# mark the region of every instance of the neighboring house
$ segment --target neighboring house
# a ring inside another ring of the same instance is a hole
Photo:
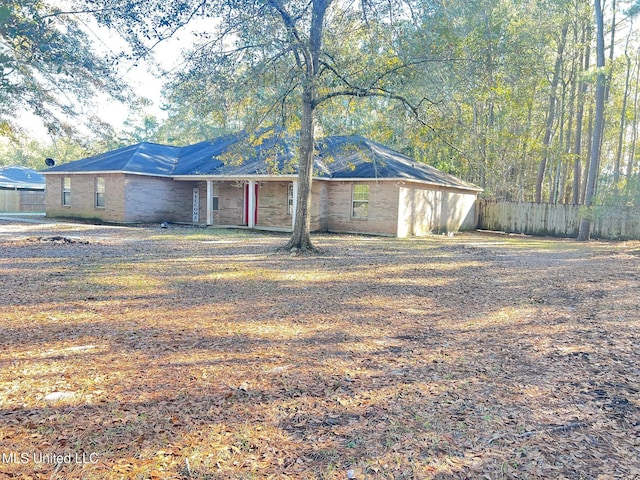
[[[20,166],[6,166],[0,168],[0,212],[7,213],[17,213],[36,212],[41,213],[45,211],[45,179],[43,175],[35,170]]]
[[[118,223],[138,223],[169,222],[288,231],[293,229],[298,183],[295,156],[289,143],[275,133],[250,143],[246,135],[236,134],[184,147],[142,143],[51,168],[45,171],[47,185],[46,216],[85,218]],[[318,143],[312,190],[311,228],[315,231],[376,234],[402,237],[475,228],[475,200],[481,189],[425,164],[417,162],[380,144],[358,136],[328,137]]]

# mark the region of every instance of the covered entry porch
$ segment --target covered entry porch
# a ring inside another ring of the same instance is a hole
[[[269,177],[243,178],[198,178],[198,181],[193,183],[192,210],[192,222],[199,225],[242,228],[291,232],[294,226],[298,181],[296,176],[287,177],[279,176],[277,178]],[[175,180],[193,181],[194,179],[179,179]]]

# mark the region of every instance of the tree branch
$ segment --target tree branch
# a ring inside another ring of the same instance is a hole
[[[398,101],[409,110],[415,120],[422,125],[430,130],[448,146],[459,154],[463,158],[468,159],[467,154],[461,150],[448,140],[442,136],[438,130],[420,117],[420,107],[426,101],[433,105],[437,105],[437,103],[430,100],[425,97],[416,105],[411,102],[404,96],[380,89],[374,90],[357,88],[350,90],[344,90],[333,92],[318,98],[316,101],[316,106],[329,99],[344,96],[355,98],[378,97]]]
[[[302,68],[303,63],[300,57],[299,51],[301,50],[305,60],[305,65],[310,65],[311,61],[307,50],[300,34],[297,28],[295,20],[291,16],[286,10],[279,0],[266,0],[268,4],[272,6],[277,11],[284,23],[286,28],[289,32],[297,45],[294,46],[294,54],[298,67]]]

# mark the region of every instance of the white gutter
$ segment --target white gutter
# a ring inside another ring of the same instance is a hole
[[[64,176],[73,175],[95,175],[116,174],[137,175],[141,176],[167,178],[172,178],[175,176],[168,174],[156,174],[136,172],[124,171],[120,170],[112,171],[99,170],[97,171],[87,171],[77,172],[69,171],[41,172],[42,174],[47,175],[66,175]]]
[[[177,181],[203,181],[207,180],[220,181],[263,180],[270,180],[274,181],[286,179],[298,179],[298,174],[274,175],[239,175],[232,176],[209,174],[203,174],[201,175],[174,175],[170,177]]]
[[[338,178],[314,177],[313,180],[334,181],[332,182],[341,181],[366,182],[396,182],[417,183],[430,186],[452,188],[462,190],[469,190],[477,192],[481,192],[485,190],[480,187],[463,186],[444,183],[429,182],[429,181],[405,177],[381,178]]]
[[[192,175],[168,175],[123,171],[86,171],[81,172],[41,172],[45,175],[89,175],[122,174],[164,178],[170,178],[176,181],[238,181],[261,180],[277,181],[280,180],[293,180],[298,178],[298,174],[293,174],[275,175],[271,174],[259,175],[239,175],[231,176],[210,174]],[[482,188],[441,183],[431,182],[419,179],[404,177],[382,178],[339,178],[313,177],[313,181],[346,182],[408,182],[442,188],[448,188],[478,192],[485,191]]]

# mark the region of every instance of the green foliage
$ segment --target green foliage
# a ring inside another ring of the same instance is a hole
[[[3,135],[17,134],[18,128],[14,122],[17,112],[31,112],[41,119],[49,133],[55,136],[73,134],[76,130],[75,126],[78,122],[89,123],[93,120],[81,116],[82,106],[91,100],[97,92],[104,92],[115,97],[124,98],[123,85],[114,77],[109,61],[97,55],[92,49],[92,44],[78,19],[46,1],[36,0],[6,0],[0,9],[0,119],[4,124]]]
[[[546,162],[542,190],[543,201],[573,202],[573,182],[584,185],[591,134],[596,67],[584,60],[593,56],[593,4],[588,0],[472,0],[410,0],[403,2],[328,3],[317,70],[308,70],[312,3],[299,0],[241,0],[181,1],[85,0],[84,4],[97,12],[98,19],[129,39],[137,56],[153,50],[155,44],[191,25],[192,48],[185,52],[182,66],[171,74],[165,90],[167,121],[161,122],[142,113],[133,118],[117,142],[132,143],[142,140],[184,144],[263,125],[278,125],[291,132],[300,131],[303,121],[301,108],[305,86],[313,87],[317,135],[362,134],[484,187],[487,198],[532,201],[539,164]],[[609,79],[603,152],[599,170],[606,176],[598,185],[600,202],[635,202],[638,162],[636,152],[638,121],[638,38],[630,28],[628,57],[615,58],[603,68]],[[606,180],[621,148],[618,185]],[[629,20],[618,12],[617,27],[625,31]],[[584,111],[577,150],[577,111]],[[632,74],[629,88],[624,75],[629,64]],[[620,128],[623,132],[621,146],[617,147]]]
[[[597,205],[605,207],[618,206],[640,206],[640,174],[636,173],[629,179],[622,179],[616,184],[612,174],[601,175],[600,182],[594,203]]]
[[[209,18],[203,31],[196,34],[193,48],[185,53],[184,68],[175,72],[166,90],[168,121],[161,135],[174,138],[182,135],[190,139],[271,124],[278,124],[290,130],[297,130],[300,125],[301,88],[310,80],[305,77],[303,46],[309,39],[310,11],[305,3],[290,1],[280,5],[288,12],[299,36],[294,39],[291,28],[286,26],[275,2],[258,3],[221,1],[204,4],[183,2],[173,7],[175,16],[167,20],[164,9],[152,2],[143,6],[122,0],[118,2],[109,2],[110,8],[101,13],[101,21],[116,28],[142,51],[194,17]],[[347,9],[335,2],[325,22],[320,67],[312,79],[317,92],[316,105],[327,104],[320,114],[321,126],[329,133],[339,127],[338,116],[329,111],[345,97],[360,99],[357,103],[364,104],[363,98],[391,96],[402,83],[409,83],[415,75],[413,66],[429,61],[416,52],[414,44],[404,38],[419,28],[406,18],[390,21],[383,16],[389,7],[372,3],[368,14],[354,7]],[[419,104],[422,99],[406,95],[412,103]],[[371,104],[379,104],[379,99],[373,98]],[[414,89],[413,93],[422,95],[422,91]]]
[[[111,145],[97,138],[91,143],[84,143],[71,137],[60,137],[51,143],[46,143],[32,139],[26,136],[14,133],[11,138],[0,141],[0,166],[13,165],[18,165],[40,170],[46,168],[44,158],[53,158],[59,164],[92,156],[109,149]]]

